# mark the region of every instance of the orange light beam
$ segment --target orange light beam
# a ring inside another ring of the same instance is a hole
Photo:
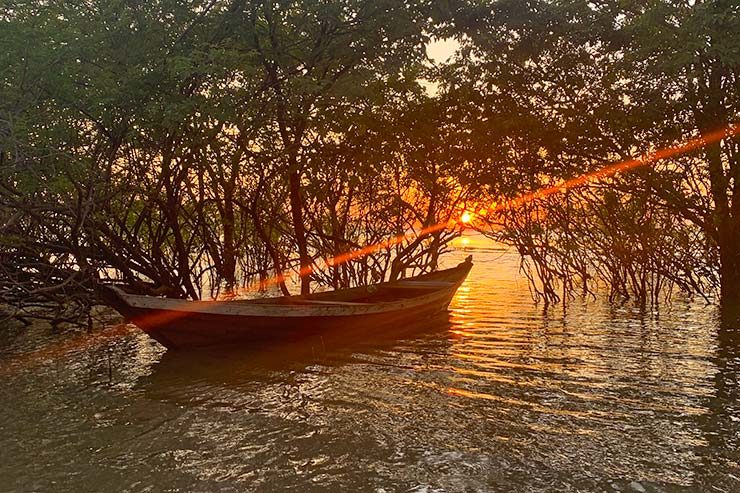
[[[710,133],[703,136],[691,139],[676,145],[653,152],[640,157],[606,166],[593,172],[584,174],[572,179],[567,180],[557,185],[531,192],[504,202],[491,209],[490,212],[499,212],[504,210],[516,208],[531,201],[557,193],[566,189],[579,187],[619,173],[650,164],[694,150],[698,149],[727,137],[738,135],[740,131],[740,125],[735,126],[730,125],[725,128]]]
[[[539,198],[545,197],[569,188],[574,188],[626,171],[700,148],[728,137],[740,134],[740,125],[730,125],[724,128],[699,137],[688,140],[676,145],[653,152],[640,157],[606,166],[591,173],[587,173],[554,186],[525,194],[497,205],[490,210],[494,212],[515,208]],[[107,331],[105,336],[82,336],[66,341],[58,346],[49,347],[6,360],[4,369],[15,367],[19,362],[27,365],[35,361],[43,361],[57,357],[79,347],[90,347],[130,332],[119,328],[113,331]],[[444,229],[458,223],[451,221],[427,226],[418,232],[395,236],[387,240],[335,256],[326,261],[327,265],[336,266],[368,255],[397,244],[415,236],[424,236]],[[157,313],[136,319],[131,321],[136,325],[155,326],[172,322],[187,316],[187,313],[171,311]],[[274,285],[286,280],[286,275],[282,274],[261,282],[256,282],[239,290],[239,293],[247,292],[260,285]],[[314,271],[313,265],[299,270],[298,275],[303,278]],[[215,302],[198,300],[191,303],[206,304]]]
[[[525,194],[517,198],[498,204],[492,211],[497,212],[518,207],[533,200],[551,195],[566,189],[580,186],[626,171],[700,148],[726,137],[737,135],[740,131],[740,126],[729,126],[712,133],[685,141],[677,145],[662,149],[637,158],[609,165],[597,170],[566,181],[558,185]],[[410,233],[399,235],[377,243],[373,244],[329,258],[326,262],[328,266],[336,266],[398,244],[414,236],[425,236],[447,228],[450,222],[441,222],[424,228],[417,233]],[[132,321],[135,325],[153,326],[162,325],[180,319],[188,313],[171,311],[153,314]],[[236,294],[242,294],[253,290],[258,286],[276,285],[288,279],[284,273],[261,282],[255,282],[239,290]],[[303,267],[298,272],[298,276],[302,278],[311,274],[314,270],[313,266]],[[195,301],[192,303],[212,303],[212,301]]]
[[[98,336],[81,335],[67,340],[60,344],[35,351],[9,359],[0,369],[0,376],[9,369],[28,365],[34,362],[42,362],[56,358],[74,350],[89,347],[93,347],[118,337],[130,334],[133,331],[124,324],[103,332]],[[339,265],[354,259],[366,256],[390,246],[399,244],[408,238],[415,236],[412,232],[407,234],[396,236],[387,240],[355,250],[338,255],[327,260],[328,265]],[[131,320],[134,325],[146,327],[154,327],[167,324],[185,318],[190,314],[186,312],[168,311],[160,311]],[[255,282],[241,289],[240,294],[261,286],[274,285],[287,280],[288,276],[282,274],[260,282]],[[445,222],[426,227],[419,231],[418,236],[424,236],[445,229],[449,224]],[[315,269],[309,266],[298,271],[298,275],[303,277],[312,273]],[[204,301],[192,301],[191,303],[201,304],[218,303],[217,299]]]
[[[125,324],[118,324],[112,328],[91,334],[85,333],[74,336],[64,340],[24,354],[13,356],[4,361],[2,366],[0,366],[0,377],[11,373],[15,370],[19,370],[35,364],[39,364],[47,361],[51,361],[73,351],[96,347],[114,339],[133,333],[133,328]]]

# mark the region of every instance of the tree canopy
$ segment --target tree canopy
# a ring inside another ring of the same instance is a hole
[[[626,2],[359,0],[64,1],[5,1],[0,14],[0,297],[22,313],[39,302],[64,304],[51,318],[64,321],[92,304],[97,283],[115,278],[141,293],[193,298],[233,292],[254,282],[301,272],[301,293],[323,286],[339,288],[404,275],[408,269],[433,269],[457,228],[416,236],[412,232],[458,217],[464,205],[476,209],[476,228],[516,246],[544,301],[551,302],[606,284],[612,296],[656,301],[669,286],[709,296],[717,288],[726,301],[740,296],[740,167],[737,137],[729,134],[703,148],[563,193],[537,198],[505,211],[492,206],[582,174],[736,124],[739,116],[740,22],[736,2]],[[327,265],[332,257],[403,233],[408,239],[342,265]],[[424,47],[433,39],[456,39],[459,48],[446,64],[431,64]]]

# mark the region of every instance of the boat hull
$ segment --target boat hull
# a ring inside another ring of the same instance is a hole
[[[441,306],[439,302],[429,303],[411,310],[403,309],[378,314],[294,317],[288,320],[273,317],[247,316],[236,316],[213,314],[194,314],[179,318],[179,313],[173,313],[165,310],[153,312],[145,310],[129,309],[127,317],[151,337],[166,347],[175,348],[202,347],[240,342],[245,343],[263,343],[278,340],[287,340],[311,336],[330,331],[359,331],[374,327],[381,328],[395,325],[400,326],[416,322],[421,318],[432,317],[446,310],[449,300]],[[153,316],[157,318],[175,319],[172,323],[154,324],[147,323],[147,319]]]
[[[401,281],[397,283],[386,283],[365,288],[325,293],[308,297],[294,297],[249,302],[193,302],[124,294],[119,290],[107,290],[105,294],[106,301],[130,321],[167,348],[176,349],[194,348],[242,343],[249,344],[261,344],[281,340],[293,340],[330,332],[347,337],[354,333],[366,335],[368,331],[399,328],[433,317],[446,310],[457,289],[464,280],[473,263],[468,261],[455,268]],[[419,295],[378,303],[361,303],[334,300],[351,299],[361,297],[363,290],[376,293],[378,289],[393,292],[404,286],[424,286],[429,284],[440,285],[440,289],[431,289]]]

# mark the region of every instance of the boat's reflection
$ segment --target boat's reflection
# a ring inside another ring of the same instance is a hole
[[[169,400],[192,397],[196,389],[242,389],[247,390],[254,385],[282,381],[294,374],[315,366],[330,367],[340,366],[355,361],[366,361],[378,353],[420,338],[433,339],[436,344],[449,345],[448,340],[452,334],[450,316],[447,312],[435,317],[404,326],[380,330],[371,328],[358,330],[333,331],[294,340],[274,342],[257,347],[241,346],[219,347],[185,351],[167,351],[151,368],[151,373],[137,381],[137,388],[147,393],[150,397]]]

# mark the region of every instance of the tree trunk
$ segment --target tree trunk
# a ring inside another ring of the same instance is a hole
[[[740,217],[734,212],[738,205],[730,202],[732,187],[738,187],[737,181],[730,186],[732,176],[738,176],[738,161],[733,159],[729,159],[730,169],[726,170],[723,160],[722,141],[714,141],[705,146],[704,151],[707,161],[710,184],[710,192],[714,202],[713,221],[720,258],[721,301],[723,305],[740,305]],[[705,137],[727,126],[729,122],[722,84],[724,67],[715,59],[702,68],[706,73],[705,85],[699,87],[699,94],[705,96],[701,109],[695,110],[695,118],[701,135]]]
[[[716,232],[716,238],[720,256],[720,279],[722,304],[740,305],[740,218],[733,214],[728,195],[729,185],[729,180],[723,168],[720,143],[716,142],[705,147],[705,154],[707,158],[712,197],[715,205],[713,226]],[[706,129],[702,134],[707,134]]]
[[[290,200],[292,220],[298,248],[300,261],[301,290],[301,294],[310,294],[310,278],[311,260],[308,253],[305,225],[303,220],[302,201],[300,193],[300,176],[298,172],[293,171],[289,175]]]
[[[225,192],[223,208],[223,250],[222,259],[223,259],[221,276],[223,276],[226,286],[227,294],[233,294],[236,284],[236,272],[237,256],[235,236],[235,214],[232,200],[233,194],[232,189]]]
[[[290,296],[290,293],[284,281],[284,273],[283,262],[281,261],[280,254],[277,249],[272,243],[269,235],[264,228],[260,217],[257,211],[258,202],[256,198],[258,194],[255,194],[255,198],[249,207],[242,205],[250,214],[256,231],[260,239],[264,245],[272,261],[276,275],[276,281],[283,295]],[[261,279],[261,285],[266,286],[267,282],[267,277],[265,273],[264,279]],[[257,190],[261,189],[261,183]]]
[[[720,268],[721,302],[724,307],[736,307],[740,308],[740,233],[740,225],[733,224],[732,231],[720,235],[719,249],[720,253]],[[727,218],[728,223],[735,218]]]

